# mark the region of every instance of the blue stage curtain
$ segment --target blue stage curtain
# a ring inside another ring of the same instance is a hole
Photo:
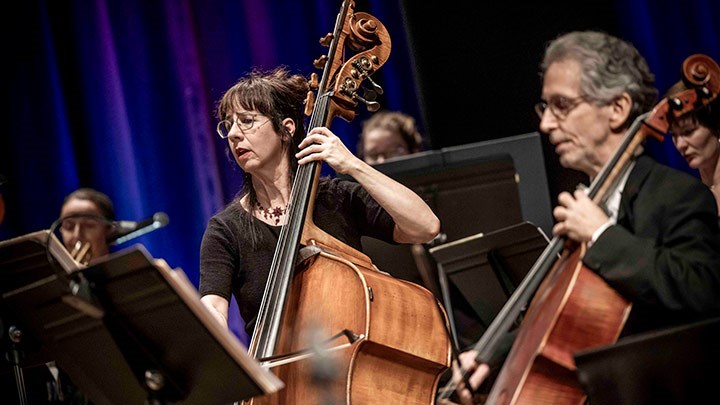
[[[255,68],[268,69],[283,65],[308,77],[313,72],[322,73],[311,62],[328,51],[318,40],[333,29],[341,1],[250,0],[234,1],[169,0],[159,1],[130,0],[58,1],[29,0],[18,6],[15,13],[4,13],[2,28],[6,106],[3,110],[4,131],[0,137],[0,173],[6,180],[0,189],[8,213],[0,229],[1,240],[48,228],[59,214],[63,197],[78,187],[93,187],[106,193],[113,199],[118,219],[139,220],[162,210],[170,216],[169,226],[124,244],[142,243],[154,257],[163,258],[173,267],[180,267],[197,286],[200,243],[207,220],[234,197],[241,186],[241,172],[227,155],[226,143],[215,134],[215,105],[222,93],[242,75]],[[365,3],[363,11],[376,15],[388,28],[394,43],[391,59],[376,77],[386,89],[382,108],[402,110],[416,116],[419,108],[413,93],[409,53],[404,43],[400,7],[379,0]],[[353,151],[356,144],[361,120],[370,114],[361,108],[352,124],[336,119],[332,127]]]
[[[656,81],[661,97],[675,83],[680,80],[682,62],[690,55],[698,53],[705,54],[713,58],[716,62],[720,63],[720,26],[717,22],[720,11],[720,2],[711,0],[675,1],[618,0],[616,9],[622,36],[633,43],[645,57],[656,76]],[[667,136],[662,143],[648,142],[649,151],[661,162],[696,175],[697,171],[690,168],[674,146],[671,137]]]
[[[47,228],[58,216],[63,197],[78,187],[93,187],[108,194],[114,201],[118,219],[139,220],[162,210],[170,216],[170,225],[131,242],[143,244],[152,255],[182,269],[197,286],[200,241],[208,219],[235,196],[241,185],[241,172],[226,153],[226,143],[215,134],[214,103],[242,75],[254,68],[269,69],[282,64],[306,76],[316,71],[311,62],[327,51],[317,41],[333,28],[341,2],[325,0],[117,0],[25,0],[2,16],[3,85],[2,132],[0,136],[0,173],[6,180],[0,189],[8,211],[0,228],[0,240]],[[702,52],[718,57],[717,1],[651,2],[619,0],[615,6],[624,35],[635,43],[648,58],[662,91],[677,80],[680,63],[689,53]],[[356,10],[372,13],[386,25],[392,38],[392,52],[388,62],[375,77],[386,91],[380,100],[384,109],[404,111],[416,117],[423,130],[419,91],[414,76],[414,57],[406,33],[401,1],[358,0]],[[362,120],[370,115],[361,105],[354,121],[334,120],[333,129],[353,151]],[[491,38],[479,32],[477,38],[456,37],[456,41],[466,41],[470,52],[476,40],[508,41],[508,52],[528,52],[515,46],[518,38]],[[516,14],[496,18],[526,18],[528,30],[517,35],[533,35],[532,26],[544,22]],[[437,63],[463,63],[460,57],[439,59]],[[535,100],[540,89],[528,88],[525,97]],[[478,126],[490,118],[472,111]],[[458,102],[458,108],[472,108],[472,103]],[[438,6],[438,19],[444,9]]]

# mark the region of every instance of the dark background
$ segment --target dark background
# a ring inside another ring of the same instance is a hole
[[[437,149],[488,139],[500,138],[535,131],[539,122],[532,106],[539,100],[541,84],[538,67],[546,42],[559,34],[567,31],[593,29],[619,35],[618,20],[611,2],[590,2],[583,6],[583,12],[569,2],[519,4],[515,2],[497,2],[485,7],[467,7],[438,10],[437,2],[404,1],[407,35],[416,62],[415,68],[421,101],[421,111],[432,146]],[[553,199],[560,191],[570,189],[580,181],[586,181],[586,177],[579,173],[561,169],[549,142],[542,142]]]
[[[27,0],[0,16],[0,44],[3,58],[0,156],[1,193],[7,210],[0,228],[0,240],[47,228],[58,216],[63,197],[80,186],[95,187],[114,199],[118,219],[139,220],[162,210],[170,216],[169,226],[137,239],[154,255],[184,270],[197,285],[200,242],[207,220],[233,197],[241,185],[239,169],[226,155],[226,145],[215,133],[214,107],[222,92],[253,67],[268,69],[280,65],[307,76],[314,71],[312,60],[327,52],[317,41],[332,29],[341,1],[254,0],[74,1]],[[540,94],[538,66],[546,41],[574,29],[599,29],[632,41],[647,58],[662,93],[679,78],[679,66],[690,53],[705,53],[718,60],[720,38],[716,20],[720,12],[719,2],[707,0],[646,2],[642,0],[574,2],[462,2],[366,0],[356,2],[356,11],[370,12],[386,25],[393,41],[389,61],[374,78],[386,89],[379,100],[384,108],[414,115],[429,147],[436,149],[533,132],[539,123],[532,109]],[[560,169],[554,155],[545,146],[545,160],[551,197],[573,186],[582,177]],[[354,151],[361,122],[370,114],[361,107],[352,123],[336,119],[331,127]],[[669,142],[649,148],[661,161],[688,170]]]

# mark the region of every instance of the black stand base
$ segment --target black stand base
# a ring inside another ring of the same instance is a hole
[[[7,335],[8,348],[5,352],[5,359],[12,365],[15,382],[17,390],[18,402],[20,405],[24,405],[28,403],[27,394],[25,386],[24,375],[22,367],[22,361],[24,357],[21,347],[22,339],[22,331],[14,325],[8,327],[7,331],[3,330]]]

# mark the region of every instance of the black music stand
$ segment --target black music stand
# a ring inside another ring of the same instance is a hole
[[[459,347],[458,329],[455,323],[453,304],[454,300],[450,291],[450,281],[479,317],[479,335],[472,340],[478,340],[548,244],[548,239],[540,228],[529,222],[524,222],[484,234],[479,234],[431,248],[429,252],[437,263],[439,281],[455,344]]]
[[[223,404],[274,392],[284,386],[275,375],[261,367],[234,336],[215,319],[200,301],[197,291],[180,269],[171,269],[163,260],[153,259],[141,244],[122,250],[81,269],[50,231],[40,231],[0,243],[0,291],[2,295],[2,316],[20,325],[30,342],[40,342],[41,360],[53,359],[89,399],[98,404],[139,404],[146,403]]]
[[[718,367],[720,360],[720,317],[624,337],[614,344],[580,351],[574,354],[579,380],[593,405],[605,405],[686,404],[707,403],[709,398],[717,398],[717,384],[720,379]]]
[[[518,184],[518,176],[512,156],[503,152],[489,153],[483,146],[455,151],[433,150],[397,157],[373,167],[413,190],[426,202],[441,221],[444,241],[453,241],[482,232],[492,231],[515,224],[523,220]],[[438,299],[442,298],[438,290],[437,272],[434,263],[430,262],[426,268],[418,266],[418,260],[422,260],[428,253],[415,251],[408,245],[390,244],[364,235],[362,239],[362,249],[381,270],[387,271],[396,277],[424,286],[433,292]]]

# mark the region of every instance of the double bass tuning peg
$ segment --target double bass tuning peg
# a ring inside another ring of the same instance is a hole
[[[325,66],[328,59],[327,55],[322,55],[317,59],[316,59],[313,61],[313,65],[315,68],[320,69],[322,70]]]
[[[306,97],[305,102],[305,108],[304,113],[306,116],[310,116],[314,108],[315,98],[315,94],[312,92],[319,89],[318,74],[312,72],[308,81],[309,90]]]
[[[673,97],[668,99],[668,105],[670,109],[678,111],[683,109],[683,101],[679,99],[681,98],[675,97]]]
[[[318,90],[319,86],[318,76],[317,73],[313,72],[312,74],[311,72],[310,78],[308,81],[309,88],[312,90]]]
[[[377,94],[382,95],[383,93],[383,88],[378,84],[374,81],[372,79],[369,75],[366,78],[366,80],[370,83],[373,88],[372,91],[373,91]]]
[[[328,33],[320,39],[319,42],[322,46],[329,47],[331,43],[333,38],[333,34],[332,33]]]
[[[307,116],[311,116],[312,112],[314,108],[315,100],[315,96],[313,92],[312,91],[308,91],[305,101],[305,103],[304,114]]]
[[[363,102],[366,106],[368,111],[371,112],[375,112],[379,110],[380,106],[379,102],[369,100],[361,96],[356,93],[353,93],[352,96],[353,99]]]
[[[353,62],[353,66],[354,68],[351,73],[353,77],[363,79],[368,81],[372,87],[374,92],[378,94],[383,94],[383,88],[373,80],[370,75],[372,73],[373,65],[372,58],[363,57]]]
[[[371,101],[375,101],[377,98],[378,93],[375,91],[371,89],[363,88],[363,96],[366,100]]]

